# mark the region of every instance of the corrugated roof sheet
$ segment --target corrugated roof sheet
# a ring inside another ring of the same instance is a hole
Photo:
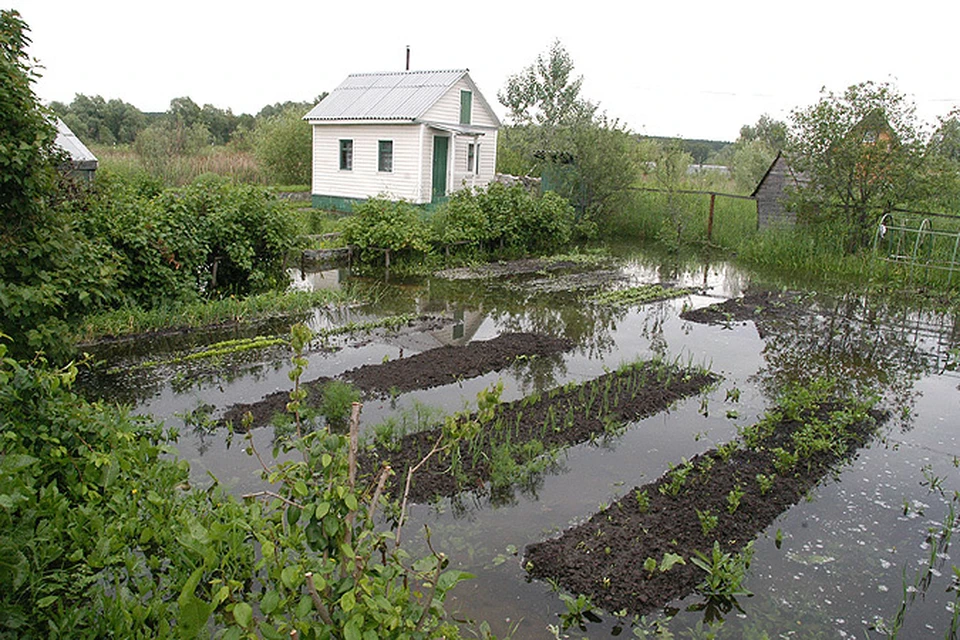
[[[418,118],[439,100],[445,92],[466,74],[468,70],[451,70],[447,71],[413,71],[361,74],[353,74],[348,77],[305,116],[305,120],[412,120]]]
[[[77,164],[86,163],[94,163],[94,169],[97,162],[97,158],[92,153],[67,126],[60,118],[56,118],[57,133],[55,144],[69,154],[72,161]]]

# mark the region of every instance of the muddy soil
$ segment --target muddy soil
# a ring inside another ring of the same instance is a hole
[[[681,318],[702,324],[729,326],[734,323],[745,324],[749,321],[754,321],[762,339],[767,332],[764,326],[767,322],[790,319],[807,312],[808,307],[804,306],[802,296],[796,293],[789,292],[752,291],[741,297],[727,300],[722,303],[698,309],[686,310],[680,314]]]
[[[444,346],[411,356],[373,365],[367,365],[345,372],[340,378],[353,384],[367,395],[383,395],[393,392],[405,392],[449,384],[506,368],[520,357],[547,356],[570,350],[573,345],[571,341],[532,333],[502,334],[493,340],[473,342],[463,346]],[[269,424],[275,414],[284,412],[289,401],[289,391],[277,391],[254,403],[239,403],[230,407],[222,417],[222,422],[231,421],[235,427],[239,426],[244,415],[249,411],[253,416],[252,428]],[[321,389],[331,378],[323,377],[304,383],[308,393],[306,405],[319,408],[321,400]]]
[[[691,459],[693,468],[676,496],[670,491],[671,471],[652,483],[628,491],[625,496],[581,525],[569,529],[556,538],[527,546],[523,563],[532,577],[554,580],[571,593],[589,595],[593,604],[611,612],[625,610],[632,614],[644,614],[693,593],[706,574],[688,560],[698,551],[708,555],[716,539],[724,552],[737,553],[826,476],[840,459],[852,457],[883,417],[875,412],[870,419],[851,427],[852,435],[841,455],[818,454],[794,468],[795,473],[778,475],[771,450],[779,446],[790,447],[790,435],[802,425],[798,422],[781,420],[772,435],[756,450],[741,447],[724,461],[715,449]],[[658,568],[666,553],[680,555],[687,561],[662,572]],[[716,526],[705,534],[697,511],[717,516]],[[774,478],[771,486],[762,493],[757,474]],[[822,419],[840,406],[821,405],[816,415]],[[735,490],[744,491],[734,511],[728,496]],[[653,572],[643,569],[647,557],[656,560],[658,567]],[[644,492],[650,503],[645,507],[637,496]]]
[[[374,365],[365,365],[344,373],[342,378],[366,392],[383,394],[426,389],[480,376],[486,373],[503,369],[514,363],[518,357],[546,356],[567,351],[573,347],[572,341],[539,334],[525,333],[502,334],[489,341],[472,342],[462,346],[444,346],[411,356]]]
[[[434,455],[414,474],[409,499],[415,502],[426,502],[441,497],[453,496],[464,490],[474,490],[482,494],[490,489],[494,448],[507,442],[516,448],[535,441],[542,444],[542,450],[548,453],[615,432],[629,422],[663,411],[682,398],[695,394],[717,381],[717,377],[707,372],[648,363],[632,373],[612,372],[584,384],[562,387],[535,399],[528,398],[498,405],[495,417],[480,427],[491,432],[495,431],[493,424],[510,425],[496,435],[484,434],[475,441],[463,445],[458,460],[459,472],[451,473],[451,452]],[[372,472],[383,463],[389,463],[399,478],[405,480],[407,470],[421,461],[438,440],[439,431],[435,429],[404,436],[391,451],[382,447],[364,456],[362,463],[367,472]],[[581,398],[581,387],[604,389],[609,381],[608,409],[604,412],[598,400],[590,409]],[[639,381],[637,385],[616,385],[617,379]],[[534,460],[516,460],[518,466]]]

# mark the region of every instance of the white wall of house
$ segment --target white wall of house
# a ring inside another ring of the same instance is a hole
[[[435,136],[450,137],[447,164],[447,193],[466,187],[483,187],[493,180],[495,171],[498,123],[485,106],[475,87],[464,78],[451,87],[420,119],[426,123],[376,123],[359,121],[348,123],[313,123],[312,194],[361,199],[382,195],[395,200],[402,199],[418,204],[429,203],[432,198],[433,143]],[[431,127],[430,122],[455,128],[460,126],[461,90],[472,91],[471,120],[468,126],[483,135],[468,135]],[[378,171],[378,150],[380,140],[391,140],[393,144],[392,170],[388,172]],[[353,140],[353,160],[351,170],[340,170],[340,140]],[[474,145],[474,165],[469,168],[468,157],[470,144]]]
[[[421,201],[417,182],[421,175],[420,140],[420,124],[313,124],[313,161],[312,194],[350,198],[366,198],[378,195],[384,195],[391,199],[403,199],[416,202]],[[392,171],[386,172],[378,171],[378,150],[380,140],[391,140],[393,144]],[[353,161],[351,170],[340,170],[340,140],[353,140]]]
[[[483,127],[497,128],[498,124],[484,106],[475,87],[464,77],[455,84],[432,106],[420,117],[423,121],[455,124],[460,122],[460,94],[462,90],[472,91],[473,95],[472,102],[471,125]]]
[[[456,135],[454,139],[452,182],[448,183],[452,191],[462,188],[477,187],[484,187],[493,180],[495,172],[497,130],[490,130],[479,136]],[[474,159],[471,170],[469,159],[469,148],[470,144],[474,145]]]

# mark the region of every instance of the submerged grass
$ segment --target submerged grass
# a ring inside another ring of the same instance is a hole
[[[353,294],[343,290],[270,292],[243,298],[228,298],[167,306],[150,310],[131,307],[88,316],[79,323],[75,335],[75,341],[81,346],[98,340],[123,338],[151,332],[187,330],[215,326],[243,324],[253,324],[277,317],[296,316],[317,307],[332,304],[343,304],[354,300]]]
[[[650,284],[640,286],[597,293],[588,299],[602,305],[625,306],[640,305],[685,296],[698,291],[692,288],[680,288],[664,287],[658,284]]]

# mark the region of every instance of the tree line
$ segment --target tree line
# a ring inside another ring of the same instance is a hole
[[[778,153],[783,152],[795,170],[806,176],[806,183],[791,196],[790,206],[799,212],[801,221],[837,225],[837,234],[846,238],[846,252],[864,248],[880,214],[899,208],[960,214],[960,109],[954,109],[932,124],[919,121],[914,101],[891,83],[863,82],[836,93],[825,89],[816,103],[795,108],[786,122],[764,115],[754,124],[745,124],[732,144],[636,137],[624,123],[609,118],[579,93],[583,78],[575,76],[572,58],[557,40],[535,62],[509,78],[498,98],[508,110],[508,124],[501,133],[498,163],[502,172],[537,175],[571,201],[581,217],[601,229],[631,207],[629,188],[647,181],[670,191],[689,180],[688,169],[691,164],[714,163],[730,167],[736,192],[751,193]]]
[[[109,157],[110,147],[130,148],[140,158],[140,165],[148,172],[165,177],[170,183],[179,181],[170,177],[169,165],[177,158],[192,157],[218,146],[239,154],[253,153],[266,181],[282,184],[306,184],[309,180],[311,127],[301,120],[306,112],[327,95],[324,91],[311,101],[290,101],[266,105],[256,115],[240,114],[208,104],[201,106],[188,97],[174,98],[165,112],[155,113],[143,112],[135,106],[116,98],[107,100],[102,97],[77,94],[71,103],[53,102],[49,105],[51,112],[60,117],[81,140],[99,150],[102,156]]]

